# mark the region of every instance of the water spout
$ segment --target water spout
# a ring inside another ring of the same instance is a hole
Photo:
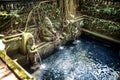
[[[80,42],[80,40],[76,40],[72,43],[75,44],[81,43]]]
[[[40,66],[42,64],[42,60],[40,55],[38,51],[37,52],[38,57],[39,61]]]
[[[41,57],[38,51],[37,50],[37,54],[34,55],[34,64],[30,67],[33,71],[34,70],[39,68],[39,65],[43,64],[42,63]],[[39,60],[39,64],[38,62]]]
[[[81,40],[76,40],[77,43],[81,42],[79,41]]]
[[[39,59],[39,66],[40,64],[39,69],[45,69],[46,67],[46,65],[42,63],[42,60],[40,55],[38,51],[37,50],[37,54]]]

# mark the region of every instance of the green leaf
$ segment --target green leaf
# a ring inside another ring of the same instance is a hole
[[[84,26],[85,24],[83,20],[81,21],[80,22],[80,26]]]

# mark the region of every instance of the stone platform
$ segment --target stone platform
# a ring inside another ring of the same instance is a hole
[[[19,80],[15,75],[8,67],[0,58],[0,80]]]

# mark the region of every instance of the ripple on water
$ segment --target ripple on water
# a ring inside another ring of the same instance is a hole
[[[47,65],[46,66],[44,70],[39,70],[34,74],[37,79],[38,80],[71,80],[116,80],[118,76],[117,73],[114,68],[110,67],[109,64],[113,63],[113,64],[117,69],[119,66],[120,62],[117,61],[119,60],[114,59],[110,54],[115,53],[110,49],[108,48],[97,44],[96,42],[92,41],[92,42],[90,41],[80,40],[80,43],[79,43],[74,46],[70,47],[62,46],[63,47],[59,49],[61,50],[57,52],[46,59],[42,62]],[[116,66],[116,62],[118,63],[117,66]],[[120,71],[119,69],[118,71]]]

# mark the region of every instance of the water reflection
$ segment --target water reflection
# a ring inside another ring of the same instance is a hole
[[[90,41],[84,39],[80,39],[80,42],[73,46],[60,46],[60,51],[57,52],[49,57],[42,62],[45,64],[41,66],[45,69],[44,70],[40,70],[40,69],[34,73],[34,77],[35,76],[37,80],[116,80],[118,76],[117,73],[118,72],[120,71],[120,65],[119,59],[118,59],[112,55],[116,54],[115,53],[115,52],[112,48],[104,46],[96,42],[92,41],[88,40]]]
[[[59,49],[62,50],[64,49],[64,46],[59,46]]]

